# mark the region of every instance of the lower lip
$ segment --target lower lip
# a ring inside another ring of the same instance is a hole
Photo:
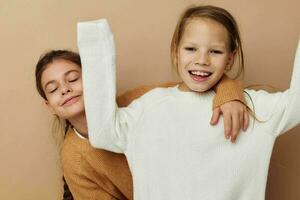
[[[195,75],[191,75],[190,73],[191,78],[195,81],[198,82],[203,82],[208,80],[210,76],[206,77],[200,77]]]
[[[79,100],[79,96],[78,96],[76,97],[75,97],[69,100],[65,103],[64,102],[63,106],[67,106],[71,105],[75,103]]]

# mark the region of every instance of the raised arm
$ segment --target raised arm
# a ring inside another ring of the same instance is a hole
[[[116,89],[115,78],[115,55],[114,40],[108,24],[104,18],[96,21],[82,22],[78,23],[77,31],[78,31],[77,41],[82,64],[84,94],[85,108],[88,125],[88,129],[89,139],[92,145],[97,148],[101,148],[116,152],[123,152],[126,140],[124,135],[119,134],[123,131],[119,131],[117,125],[117,108],[115,100],[115,93]]]
[[[276,134],[279,134],[287,131],[295,126],[300,123],[300,39],[298,42],[297,50],[295,56],[293,71],[292,77],[290,85],[290,88],[286,91],[284,93],[282,101],[284,102],[282,116],[280,117],[280,121],[278,124]]]
[[[290,85],[289,89],[283,92],[279,92],[271,94],[261,90],[259,91],[250,90],[246,90],[252,100],[248,104],[253,109],[252,103],[253,101],[255,115],[256,115],[258,119],[264,121],[263,123],[255,123],[260,126],[264,126],[265,131],[266,130],[275,137],[282,133],[283,133],[294,127],[300,123],[300,42],[298,42],[298,46],[295,58],[292,76]]]

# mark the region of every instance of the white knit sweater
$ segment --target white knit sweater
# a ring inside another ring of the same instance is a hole
[[[113,37],[106,20],[78,23],[78,45],[83,67],[84,94],[90,141],[93,146],[116,152],[125,153],[128,160],[133,177],[134,185],[134,198],[138,200],[264,200],[265,188],[269,162],[274,142],[277,136],[300,123],[300,49],[297,53],[291,83],[289,90],[272,94],[262,91],[246,90],[253,102],[248,99],[249,106],[254,107],[257,118],[266,121],[261,123],[252,120],[247,132],[239,136],[235,145],[224,139],[222,123],[214,127],[208,125],[212,113],[211,108],[214,92],[210,91],[201,94],[181,91],[176,87],[155,89],[141,97],[126,108],[117,108],[115,101],[115,57]]]

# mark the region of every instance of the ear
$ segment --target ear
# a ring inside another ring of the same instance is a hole
[[[232,70],[231,69],[234,63],[236,52],[236,50],[232,51],[234,52],[231,52],[228,58],[227,64],[226,67],[226,71]]]
[[[173,59],[172,57],[173,61],[173,66],[174,64],[177,70],[178,62],[178,51],[174,50],[173,49],[174,52],[172,52]]]
[[[55,114],[56,114],[53,108],[46,99],[45,101],[44,101],[50,112],[50,113],[54,115]]]

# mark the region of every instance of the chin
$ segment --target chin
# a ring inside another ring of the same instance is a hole
[[[64,116],[63,119],[70,119],[68,120],[78,118],[83,116],[84,114],[84,112],[77,112],[75,113],[69,113]]]
[[[207,91],[211,88],[197,87],[195,87],[191,89],[192,91],[202,93]]]
[[[211,89],[212,88],[211,84],[207,83],[195,83],[192,81],[188,82],[190,83],[185,83],[187,87],[188,87],[190,91],[199,92],[205,92]]]
[[[81,105],[76,105],[76,106],[74,105],[66,110],[62,113],[61,118],[66,119],[70,119],[79,117],[83,115],[84,115],[85,111],[83,105],[83,104]]]

